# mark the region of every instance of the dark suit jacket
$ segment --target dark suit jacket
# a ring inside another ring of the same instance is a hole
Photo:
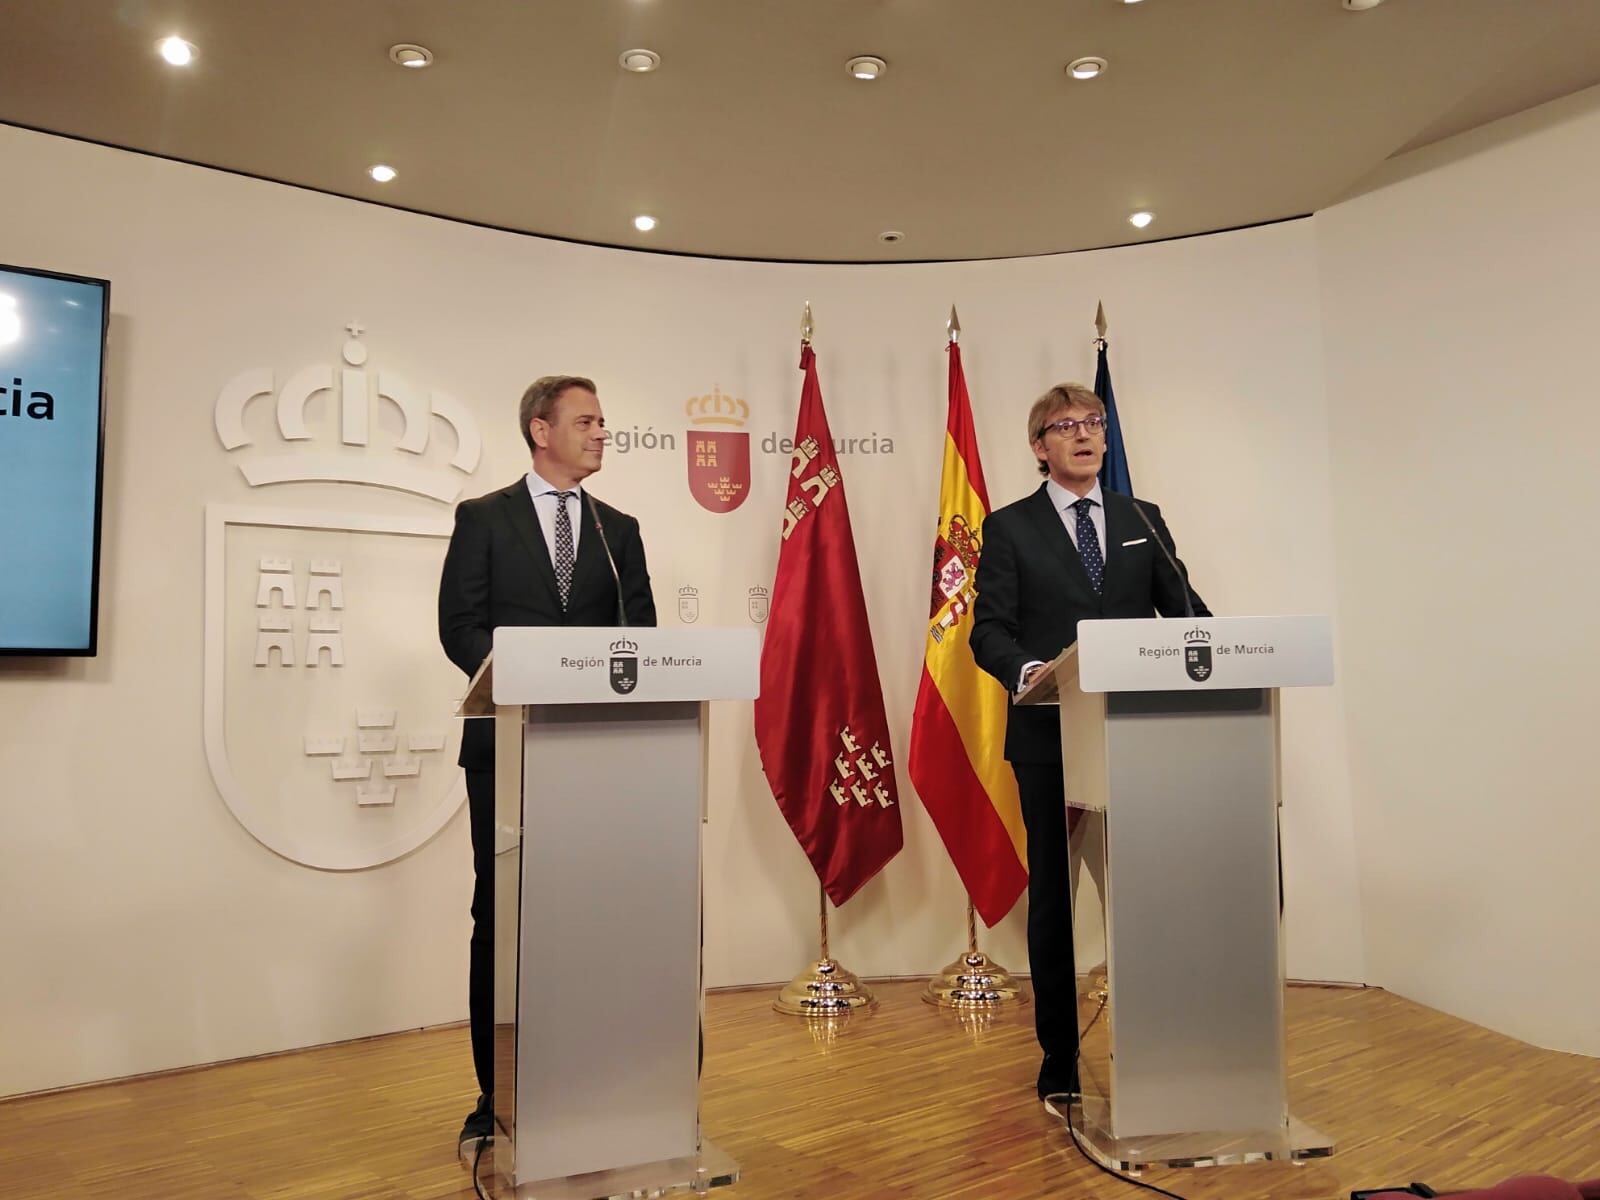
[[[492,648],[492,630],[499,626],[608,626],[620,624],[617,580],[613,578],[601,539],[596,535],[587,492],[581,498],[581,522],[568,606],[562,610],[552,562],[525,478],[499,491],[460,503],[444,564],[438,598],[440,642],[451,661],[471,678]],[[629,625],[654,626],[657,618],[637,519],[594,499],[592,512],[597,513],[616,563]],[[471,769],[493,769],[493,721],[466,720],[459,765]]]
[[[1152,541],[1129,496],[1103,490],[1105,531],[1103,591],[1096,596],[1081,560],[1043,484],[1034,494],[991,513],[983,524],[971,645],[977,663],[1013,694],[1023,667],[1030,661],[1050,661],[1076,641],[1079,620],[1184,615],[1184,583]],[[1061,756],[1059,717],[1055,707],[1010,708],[1005,743],[1005,757],[1012,762],[1059,763]],[[1161,539],[1176,558],[1175,546],[1156,505],[1139,501]],[[1190,590],[1194,614],[1210,616],[1201,598]]]

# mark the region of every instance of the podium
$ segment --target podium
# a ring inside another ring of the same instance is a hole
[[[1117,1170],[1331,1156],[1333,1141],[1293,1117],[1288,1109],[1280,852],[1279,688],[1333,683],[1331,628],[1327,617],[1232,617],[1083,621],[1075,644],[1035,677],[1016,704],[1059,704],[1066,803],[1085,812],[1085,843],[1099,846],[1087,866],[1102,879],[1103,928],[1090,930],[1073,917],[1080,970],[1088,943],[1106,947],[1105,1054],[1080,1049],[1081,1096],[1051,1098],[1051,1105],[1089,1154]]]
[[[707,1190],[737,1181],[738,1167],[699,1135],[699,1053],[702,1004],[701,831],[704,809],[706,719],[709,701],[754,698],[759,688],[759,642],[756,630],[550,627],[501,627],[460,708],[464,717],[495,721],[495,1051],[493,1168],[502,1195],[521,1200],[580,1200]]]

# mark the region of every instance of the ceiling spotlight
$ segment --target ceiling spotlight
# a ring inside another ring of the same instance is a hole
[[[633,224],[636,230],[643,232],[648,232],[654,229],[657,224],[657,219],[652,216],[640,214],[633,219]]]
[[[1123,3],[1129,5],[1136,4],[1141,2],[1141,0],[1122,0]]]
[[[175,66],[187,66],[194,60],[195,48],[192,44],[173,34],[156,43],[158,51],[166,62]]]
[[[1148,211],[1141,210],[1133,213],[1128,217],[1128,222],[1138,229],[1143,229],[1150,225],[1154,219],[1154,214]]]
[[[625,51],[619,56],[619,63],[625,70],[635,73],[647,73],[656,70],[661,62],[660,55],[648,49],[638,48]]]
[[[1342,0],[1342,7],[1349,11],[1368,11],[1378,6],[1384,0]]]
[[[888,65],[884,59],[876,56],[857,56],[846,62],[847,72],[856,80],[871,81],[881,78],[886,72]]]
[[[904,239],[905,235],[902,231],[896,230],[886,230],[878,235],[881,242],[888,244],[893,244],[898,243]]]
[[[402,43],[391,46],[388,52],[390,60],[400,66],[411,69],[421,69],[430,66],[434,60],[433,52],[422,45]]]
[[[1086,56],[1074,60],[1067,65],[1066,70],[1074,78],[1080,80],[1089,80],[1097,78],[1106,71],[1108,64],[1104,58],[1096,56]]]
[[[385,164],[376,164],[369,168],[368,173],[372,179],[383,184],[396,179],[397,173],[393,167]]]

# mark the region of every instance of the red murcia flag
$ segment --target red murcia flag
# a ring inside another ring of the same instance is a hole
[[[714,513],[732,512],[748,497],[751,476],[749,434],[741,430],[749,411],[746,402],[714,389],[713,393],[691,399],[687,406],[692,422],[686,438],[688,484],[692,495],[701,506]],[[709,425],[732,426],[727,431],[702,428]]]
[[[799,362],[804,375],[777,569],[760,666],[761,691],[754,707],[755,731],[763,768],[780,809],[834,904],[842,905],[901,849],[903,837],[889,733],[843,483],[828,427],[811,347],[805,344]]]

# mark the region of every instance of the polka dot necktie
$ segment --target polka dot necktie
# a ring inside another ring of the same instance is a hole
[[[577,495],[574,490],[553,492],[558,501],[555,526],[554,568],[562,607],[567,607],[571,586],[575,559],[573,531],[567,500]]]
[[[1087,497],[1077,501],[1073,506],[1076,510],[1076,541],[1080,558],[1088,574],[1094,590],[1098,594],[1102,593],[1104,576],[1104,562],[1099,541],[1091,515],[1093,502]]]

